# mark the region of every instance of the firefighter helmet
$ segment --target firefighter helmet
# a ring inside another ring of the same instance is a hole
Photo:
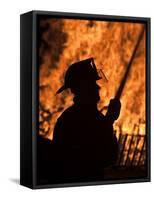
[[[73,88],[75,86],[83,84],[84,81],[98,80],[102,78],[98,76],[97,70],[93,58],[89,58],[85,60],[84,60],[74,63],[71,65],[70,66],[66,72],[65,77],[64,84],[57,92],[57,93],[61,93],[64,90],[69,88]]]

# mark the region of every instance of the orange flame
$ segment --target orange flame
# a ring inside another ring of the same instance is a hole
[[[96,66],[104,72],[108,80],[107,82],[99,80],[99,83],[101,87],[100,92],[101,100],[98,105],[99,110],[108,104],[110,99],[114,97],[125,71],[135,45],[142,24],[136,23],[113,22],[85,20],[63,19],[54,19],[50,18],[40,20],[39,27],[41,31],[39,54],[41,62],[39,67],[40,75],[39,79],[40,81],[40,91],[39,95],[40,107],[40,114],[39,118],[40,126],[40,130],[39,134],[44,135],[52,140],[53,129],[57,119],[64,110],[72,104],[72,95],[69,90],[59,95],[55,95],[59,87],[63,84],[65,72],[70,64],[79,60],[85,59],[89,57],[94,57],[95,59]],[[121,112],[119,119],[115,122],[114,127],[118,138],[120,131],[124,134],[138,134],[145,135],[145,125],[146,121],[145,114],[145,39],[145,34],[138,49],[126,84],[124,90],[121,100],[122,105]]]

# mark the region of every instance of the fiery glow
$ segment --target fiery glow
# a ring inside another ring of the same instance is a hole
[[[39,99],[40,103],[40,130],[39,134],[44,135],[52,140],[53,129],[57,119],[64,110],[72,104],[72,95],[69,90],[64,92],[60,95],[56,95],[56,92],[63,83],[65,72],[70,64],[79,60],[85,59],[89,57],[94,57],[97,68],[102,69],[108,80],[106,83],[103,79],[99,81],[99,85],[101,86],[100,93],[101,100],[98,105],[98,108],[101,109],[105,106],[107,106],[111,98],[113,98],[118,88],[125,71],[140,32],[142,24],[136,23],[110,22],[84,20],[62,19],[42,19],[39,24],[40,28],[40,45],[39,50],[40,64],[39,68],[40,76],[40,95]],[[145,121],[146,123],[145,114],[145,33],[144,35],[138,49],[129,74],[121,99],[122,107],[119,119],[115,123],[114,127],[116,132],[118,138],[121,132],[124,134],[137,134],[145,135]],[[142,146],[139,142],[138,146]]]

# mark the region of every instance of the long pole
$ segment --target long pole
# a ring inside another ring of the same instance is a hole
[[[138,39],[134,48],[134,50],[130,59],[129,63],[128,63],[126,71],[123,78],[117,91],[115,95],[116,100],[117,99],[120,99],[121,96],[126,82],[130,69],[132,65],[132,63],[134,59],[135,55],[139,45],[144,33],[144,26],[143,26],[140,33],[138,37]]]

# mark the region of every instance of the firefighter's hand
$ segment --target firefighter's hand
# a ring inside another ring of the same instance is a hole
[[[118,119],[120,113],[121,105],[120,101],[117,99],[111,99],[108,107],[107,116],[113,121],[117,119]]]

